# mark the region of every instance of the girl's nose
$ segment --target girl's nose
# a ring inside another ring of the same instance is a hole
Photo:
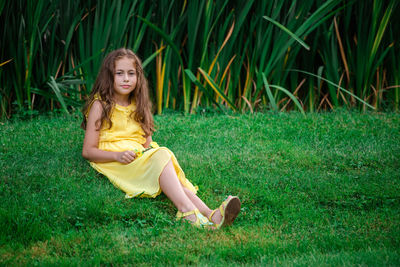
[[[124,81],[129,81],[129,77],[127,73],[124,75]]]

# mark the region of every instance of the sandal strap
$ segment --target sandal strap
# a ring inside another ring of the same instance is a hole
[[[222,216],[225,216],[225,209],[227,205],[230,200],[231,199],[223,201],[219,207],[219,209],[221,213]]]
[[[214,209],[210,214],[208,218],[209,221],[212,221],[212,218],[215,213],[218,209]]]
[[[225,211],[224,207],[225,208],[228,202],[228,200],[224,200],[226,201],[223,201],[221,205],[216,209],[214,209],[211,213],[208,218],[210,222],[211,220],[212,222],[212,217],[218,209],[219,209],[219,210],[221,214],[221,216],[224,216]]]
[[[225,209],[228,204],[232,199],[233,198],[229,199],[227,199],[221,203],[221,205],[216,209],[212,211],[208,219],[209,219],[210,222],[213,222],[216,228],[217,229],[218,229],[224,224],[225,218]],[[217,210],[219,210],[222,217],[222,219],[220,223],[219,224],[215,223],[212,221],[212,217]]]
[[[199,210],[197,209],[195,209],[187,212],[184,212],[178,211],[176,215],[176,216],[178,220],[182,218],[190,215],[195,214],[197,218],[197,213],[199,213]]]
[[[210,227],[213,225],[206,217],[202,215],[198,209],[197,208],[193,210],[186,212],[182,212],[178,211],[176,215],[176,220],[179,220],[187,216],[192,215],[194,214],[196,217],[196,221],[191,223],[197,227]]]

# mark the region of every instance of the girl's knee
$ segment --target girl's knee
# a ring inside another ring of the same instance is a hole
[[[164,168],[169,168],[173,169],[173,164],[171,159],[169,160],[168,161]]]
[[[171,162],[172,157],[171,156],[168,152],[167,150],[163,149],[158,149],[158,150],[154,152],[151,156],[150,160],[156,162],[167,162],[167,164],[165,164],[165,166],[170,165],[172,165],[172,160]]]
[[[181,184],[185,193],[190,193],[191,192],[188,188],[184,187],[182,183]]]
[[[156,151],[155,151],[154,155],[156,155],[158,157],[166,157],[171,158],[171,156],[167,148],[161,147]]]

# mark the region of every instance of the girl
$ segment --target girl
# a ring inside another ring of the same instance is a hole
[[[219,228],[232,223],[240,211],[240,202],[237,197],[229,196],[217,209],[212,210],[196,195],[197,189],[185,176],[174,155],[170,150],[164,147],[160,147],[151,139],[154,128],[148,84],[144,74],[140,59],[129,49],[121,48],[108,54],[104,60],[88,100],[83,109],[84,116],[82,126],[85,131],[82,153],[83,157],[90,161],[90,165],[99,172],[103,174],[117,187],[125,192],[127,198],[138,197],[156,197],[162,192],[171,200],[178,210],[177,219],[183,218],[198,227],[204,227]]]

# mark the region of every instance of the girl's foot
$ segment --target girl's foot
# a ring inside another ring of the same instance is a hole
[[[239,213],[240,211],[241,203],[238,197],[234,196],[228,196],[228,197],[220,206],[220,207],[212,211],[208,218],[212,223],[214,223],[217,229],[224,226],[231,225]]]
[[[177,220],[183,219],[187,221],[193,225],[199,228],[201,228],[212,227],[213,225],[206,217],[201,214],[197,208],[193,210],[186,212],[182,212],[178,211],[176,216],[177,218]]]

